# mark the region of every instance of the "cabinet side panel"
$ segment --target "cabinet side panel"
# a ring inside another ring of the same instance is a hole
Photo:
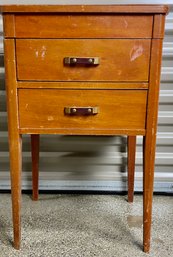
[[[160,39],[158,38],[162,39],[164,38],[165,24],[165,15],[159,14],[155,15],[154,16],[153,31],[153,38]]]
[[[7,38],[11,38],[15,37],[15,21],[14,23],[15,16],[12,14],[3,14],[3,19],[4,33],[4,37]]]

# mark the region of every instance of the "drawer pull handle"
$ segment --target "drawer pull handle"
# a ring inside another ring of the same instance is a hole
[[[95,115],[99,113],[99,107],[65,107],[64,109],[64,113],[68,115]]]
[[[78,65],[76,64],[83,65],[89,65],[94,66],[99,65],[100,61],[99,57],[65,57],[64,60],[64,64],[69,65]]]

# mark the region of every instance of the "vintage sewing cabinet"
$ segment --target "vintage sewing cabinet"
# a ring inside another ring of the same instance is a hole
[[[133,148],[136,135],[142,135],[144,139],[144,155],[143,192],[144,196],[143,235],[143,243],[144,251],[148,253],[150,246],[150,240],[154,166],[158,104],[161,60],[165,18],[168,8],[160,5],[115,5],[89,6],[85,5],[69,6],[38,5],[32,6],[22,5],[0,6],[3,15],[4,27],[5,65],[7,98],[11,172],[14,233],[14,245],[17,250],[20,246],[20,232],[21,178],[22,134],[32,134],[35,141],[35,166],[38,161],[37,155],[38,137],[41,134],[86,135],[128,135]]]

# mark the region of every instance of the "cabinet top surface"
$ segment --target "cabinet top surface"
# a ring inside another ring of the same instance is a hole
[[[167,5],[114,5],[51,5],[26,5],[22,5],[18,4],[20,5],[0,5],[0,12],[5,13],[31,13],[29,12],[36,13],[133,13],[161,13],[165,14],[169,11],[167,10],[169,9]]]

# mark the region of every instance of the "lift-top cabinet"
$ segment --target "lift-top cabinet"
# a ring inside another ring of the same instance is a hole
[[[21,134],[30,134],[99,135],[124,135],[133,136],[142,135],[144,139],[144,251],[148,253],[150,245],[150,237],[154,164],[158,103],[161,59],[165,17],[168,7],[158,5],[135,5],[71,6],[64,5],[54,6],[39,5],[31,6],[19,5],[15,6],[2,6],[0,9],[3,13],[4,23],[4,35],[6,80],[11,168],[14,232],[15,247],[19,249],[20,241],[20,208]]]

